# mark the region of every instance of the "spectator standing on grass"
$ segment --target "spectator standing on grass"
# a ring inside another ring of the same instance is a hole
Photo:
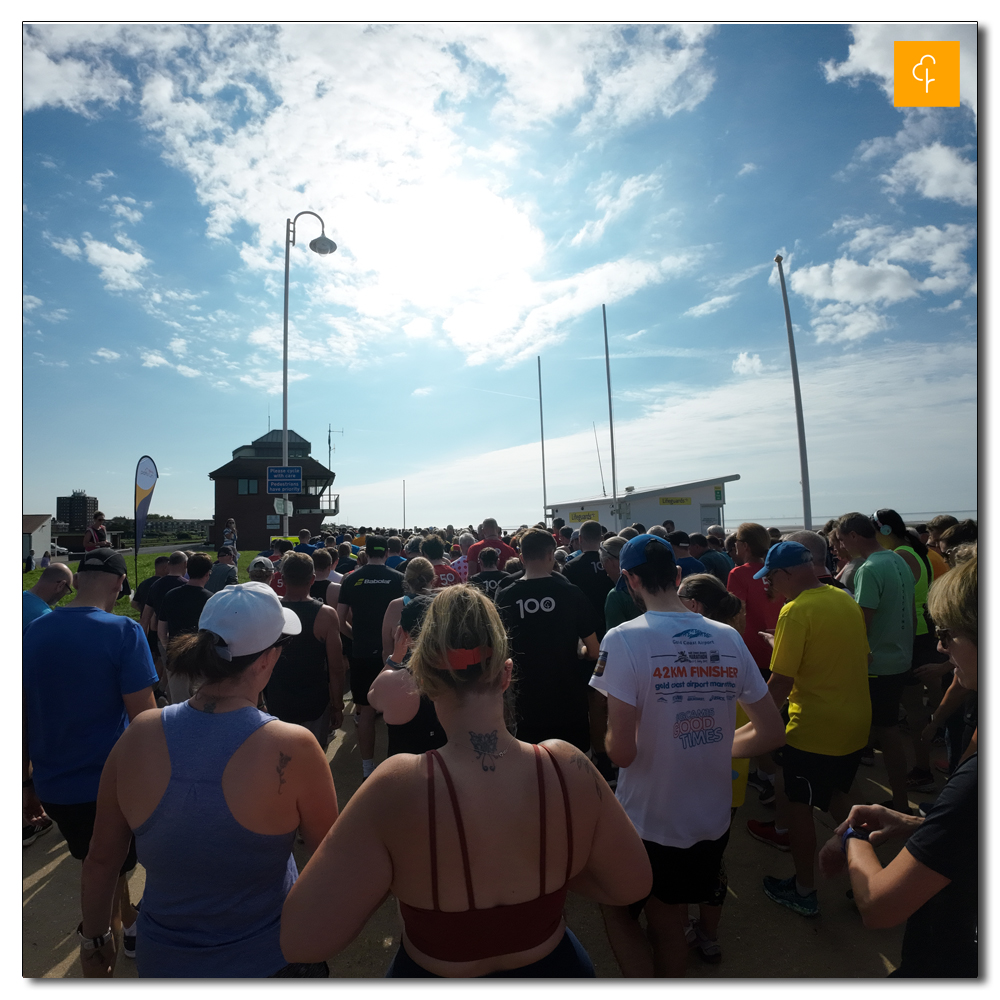
[[[218,560],[211,570],[209,579],[205,586],[208,591],[213,594],[218,592],[227,586],[238,584],[238,573],[232,549],[224,545],[218,551]]]
[[[154,708],[153,687],[158,680],[141,626],[128,617],[111,613],[126,581],[125,558],[109,548],[98,548],[84,555],[75,578],[76,595],[70,603],[34,621],[24,633],[22,661],[24,712],[24,810],[46,813],[56,822],[73,857],[82,860],[87,856],[94,827],[101,771],[110,752],[128,724],[143,711]],[[82,946],[81,959],[84,976],[103,975],[101,950],[124,927],[126,954],[134,950],[135,912],[131,905],[126,876],[136,865],[135,847],[126,838],[116,865],[108,873],[108,906],[99,928],[87,927],[88,938],[101,940],[101,948]]]
[[[89,552],[97,548],[110,547],[110,543],[107,538],[107,532],[105,526],[105,515],[98,510],[94,515],[92,523],[86,530],[84,534],[83,543],[84,551]]]
[[[51,560],[50,553],[46,549],[42,554],[39,563],[40,568],[44,570],[50,565]]]
[[[25,557],[23,573],[32,572],[35,568],[34,550],[30,549],[28,555]]]
[[[234,564],[238,565],[239,558],[238,543],[238,534],[235,520],[231,518],[227,520],[223,533],[223,544],[229,547],[233,556]]]

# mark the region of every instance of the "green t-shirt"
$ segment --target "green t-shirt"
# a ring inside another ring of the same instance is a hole
[[[871,554],[857,570],[854,579],[855,600],[861,607],[874,610],[874,616],[868,631],[868,638],[872,656],[868,673],[876,675],[895,675],[908,670],[911,665],[914,635],[914,581],[912,573],[903,558],[892,551],[883,550]]]
[[[607,593],[604,610],[607,628],[610,629],[625,622],[639,617],[641,613],[629,593],[613,589]]]

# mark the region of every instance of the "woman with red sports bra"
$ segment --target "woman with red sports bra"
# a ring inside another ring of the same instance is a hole
[[[517,741],[505,728],[504,699],[512,674],[507,637],[493,602],[476,588],[462,584],[441,590],[429,607],[409,665],[419,688],[433,700],[438,718],[449,739],[445,745],[424,755],[398,754],[381,763],[352,798],[289,893],[282,913],[281,946],[288,961],[320,961],[345,949],[390,892],[397,897],[405,930],[387,977],[594,977],[593,965],[562,917],[567,890],[610,905],[624,905],[651,890],[651,870],[640,838],[603,778],[578,748],[557,739],[535,746]]]

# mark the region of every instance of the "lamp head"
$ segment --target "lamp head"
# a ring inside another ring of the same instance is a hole
[[[337,244],[332,240],[322,235],[310,241],[309,246],[311,250],[321,255],[326,255],[335,252],[337,248]]]

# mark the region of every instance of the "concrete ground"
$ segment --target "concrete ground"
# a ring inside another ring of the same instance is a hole
[[[768,899],[761,890],[761,880],[766,873],[786,878],[794,869],[789,855],[752,839],[745,830],[747,818],[771,819],[774,812],[759,805],[755,792],[749,788],[748,800],[735,817],[726,857],[730,889],[720,931],[723,959],[719,965],[708,965],[692,952],[687,975],[703,979],[736,978],[866,977],[883,978],[899,962],[902,928],[878,931],[866,930],[853,904],[846,897],[847,876],[818,883],[821,915],[807,920]],[[80,919],[79,891],[80,863],[73,860],[56,828],[23,850],[23,910],[22,973],[24,977],[72,978],[81,976],[75,929]],[[391,898],[376,912],[349,947],[329,960],[332,977],[382,977],[400,941],[400,923],[395,901]],[[600,978],[622,976],[607,940],[598,905],[571,892],[566,902],[566,920],[591,956]],[[348,714],[347,728],[338,732],[328,752],[341,810],[360,783],[361,767],[354,726]],[[883,801],[889,793],[880,754],[876,754],[876,766],[861,768],[852,791],[855,802]],[[140,864],[129,878],[132,900],[141,898],[145,874]],[[818,843],[823,844],[834,824],[826,814],[817,814]],[[136,977],[134,962],[119,955],[116,978]],[[376,760],[385,758],[386,730],[379,718]],[[892,859],[899,846],[880,848],[883,865]],[[934,792],[911,794],[911,806],[934,797]],[[297,844],[296,857],[301,871],[307,859],[303,847]],[[945,779],[935,771],[938,792]]]

